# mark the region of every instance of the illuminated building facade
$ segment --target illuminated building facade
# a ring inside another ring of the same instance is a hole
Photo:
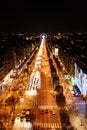
[[[74,85],[78,85],[76,86],[78,87],[80,91],[83,96],[83,97],[87,95],[87,73],[83,70],[84,69],[80,67],[83,65],[79,64],[78,64],[77,60],[75,58],[71,57],[70,56],[69,54],[62,52],[64,51],[59,50],[59,51],[58,55],[64,67],[67,72],[71,77],[72,79],[72,76],[74,80],[72,81],[71,82],[72,88]]]
[[[2,81],[5,76],[9,73],[11,69],[15,67],[15,60],[16,56],[14,52],[12,50],[12,52],[5,54],[4,55],[0,57],[1,63],[2,61],[2,66],[0,66],[0,81]]]

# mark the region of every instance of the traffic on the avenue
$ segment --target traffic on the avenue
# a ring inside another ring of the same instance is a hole
[[[79,97],[78,99],[74,96],[73,92],[69,88],[70,84],[66,78],[65,79],[64,70],[59,69],[62,68],[58,66],[49,46],[47,43],[47,35],[43,33],[40,37],[40,46],[35,48],[37,49],[34,51],[22,66],[20,70],[16,71],[15,69],[13,76],[11,73],[10,78],[11,79],[9,87],[5,85],[0,92],[0,108],[3,112],[1,113],[4,118],[1,119],[6,129],[4,130],[86,130],[87,128],[86,122],[87,120],[84,116],[87,111],[87,107],[85,101]],[[83,104],[84,108],[79,105]],[[59,62],[61,62],[60,59]]]

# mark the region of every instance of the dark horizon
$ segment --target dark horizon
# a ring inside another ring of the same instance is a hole
[[[75,2],[75,4],[67,3],[51,3],[36,3],[30,2],[32,3],[27,2],[15,3],[9,2],[1,3],[0,8],[0,32],[31,32],[29,33],[38,32],[56,33],[59,32],[82,32],[87,31],[87,9],[84,2],[84,5],[80,3],[80,4],[77,5]]]

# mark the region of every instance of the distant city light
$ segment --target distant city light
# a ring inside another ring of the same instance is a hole
[[[41,39],[46,39],[47,37],[48,36],[44,33],[43,32],[40,36]]]

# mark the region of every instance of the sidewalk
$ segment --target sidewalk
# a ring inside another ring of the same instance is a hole
[[[69,115],[71,124],[76,130],[87,130],[87,104],[85,100],[81,97],[78,97],[72,96],[71,91],[67,90],[69,89],[64,89],[64,94],[66,98],[66,105],[69,109],[70,113]],[[69,84],[65,83],[67,82],[65,81],[64,85],[66,88],[70,88]]]
[[[71,97],[71,99],[68,99],[72,101],[68,103],[71,103],[66,105],[68,106],[70,112],[69,117],[70,115],[70,121],[72,126],[77,130],[87,130],[87,116],[86,118],[87,114],[87,105],[84,100],[80,97]]]
[[[78,115],[70,114],[70,121],[72,125],[72,127],[73,125],[75,129],[78,130],[87,130],[86,120],[84,123],[84,119],[80,118]]]
[[[56,67],[57,68],[57,72],[60,78],[60,83],[63,87],[64,91],[63,89],[63,94],[65,95],[66,101],[66,105],[69,109],[69,111],[70,115],[69,113],[70,121],[71,125],[76,129],[74,130],[87,130],[87,103],[84,101],[86,100],[84,100],[80,97],[73,97],[70,90],[70,82],[69,84],[68,80],[66,80],[63,73]]]

